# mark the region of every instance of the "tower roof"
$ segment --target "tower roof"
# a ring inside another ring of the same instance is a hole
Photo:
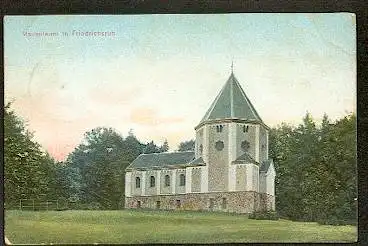
[[[256,111],[254,107],[246,95],[238,81],[232,72],[229,78],[202,119],[199,125],[207,121],[215,120],[228,119],[237,119],[257,122],[262,123],[264,122],[262,120]]]

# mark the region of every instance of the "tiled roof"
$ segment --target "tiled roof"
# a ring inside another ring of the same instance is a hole
[[[236,164],[239,163],[253,163],[257,165],[260,164],[252,158],[248,153],[244,153],[244,154],[240,156],[234,161],[232,162]]]
[[[201,157],[198,158],[193,160],[189,163],[189,165],[204,164],[205,164],[203,158]]]
[[[184,166],[190,164],[190,162],[195,160],[194,157],[194,152],[192,151],[187,151],[183,152],[172,152],[170,153],[166,152],[162,153],[142,154],[137,157],[127,168],[127,169],[142,168],[149,168],[147,169],[156,168],[161,168],[169,166],[178,165],[182,165]]]
[[[262,122],[261,118],[256,111],[254,107],[244,92],[234,74],[232,73],[220,92],[204,116],[199,124],[200,124],[206,121],[217,119],[242,119],[246,120]]]

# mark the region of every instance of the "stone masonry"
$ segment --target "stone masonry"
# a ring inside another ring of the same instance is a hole
[[[142,196],[128,197],[125,200],[125,208],[138,208],[140,202],[140,208],[145,209],[181,210],[212,211],[232,212],[239,213],[250,213],[254,211],[267,211],[272,209],[273,196],[265,193],[260,193],[249,191],[245,191],[241,192],[224,192],[202,193],[196,193],[177,195]]]

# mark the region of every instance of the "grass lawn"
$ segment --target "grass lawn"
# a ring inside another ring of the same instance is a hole
[[[318,225],[317,223],[293,222],[286,220],[273,221],[248,219],[243,215],[236,215],[220,213],[179,212],[161,211],[141,211],[131,210],[109,211],[46,211],[36,212],[11,210],[5,212],[5,234],[13,244],[31,244],[52,243],[56,244],[99,243],[209,243],[236,242],[351,242],[357,239],[357,228],[353,226],[334,226]]]

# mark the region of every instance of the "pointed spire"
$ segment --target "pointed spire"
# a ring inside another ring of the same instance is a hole
[[[232,59],[231,70],[231,74],[233,74],[233,61]]]
[[[209,120],[222,119],[235,119],[250,120],[254,121],[263,122],[250,101],[241,87],[241,86],[235,77],[233,73],[232,73],[227,81],[202,119],[200,124],[204,122]],[[233,63],[232,68],[233,70]]]

